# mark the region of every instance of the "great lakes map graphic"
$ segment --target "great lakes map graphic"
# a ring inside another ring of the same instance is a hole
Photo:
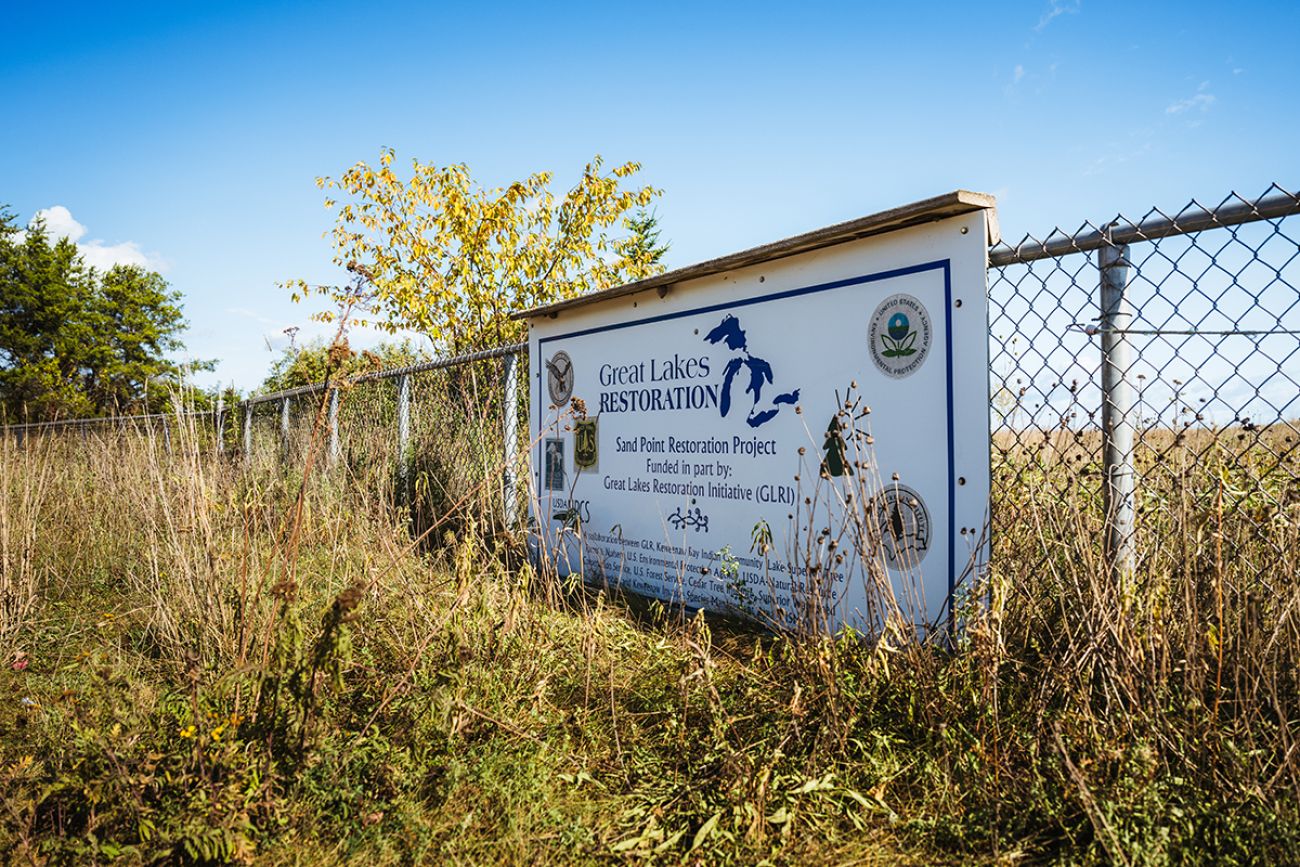
[[[728,361],[725,367],[719,406],[721,416],[725,418],[730,412],[732,401],[732,389],[735,379],[742,369],[748,369],[749,381],[742,393],[752,395],[752,404],[746,418],[748,426],[756,428],[770,421],[778,415],[781,405],[792,405],[798,402],[800,390],[776,394],[767,406],[762,403],[764,388],[774,382],[774,372],[769,362],[750,353],[745,332],[736,316],[729,314],[705,336],[705,341],[711,344],[723,343],[727,348],[740,354]]]

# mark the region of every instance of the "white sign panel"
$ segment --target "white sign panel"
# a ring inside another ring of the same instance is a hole
[[[676,284],[668,293],[640,292],[531,319],[534,546],[564,572],[581,570],[587,580],[686,605],[788,626],[813,619],[822,628],[853,627],[873,632],[892,611],[925,630],[948,623],[951,592],[983,557],[989,486],[988,386],[985,213],[978,211]]]

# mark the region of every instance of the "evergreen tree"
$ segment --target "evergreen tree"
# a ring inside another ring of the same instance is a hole
[[[65,238],[52,243],[39,219],[22,233],[11,213],[0,209],[0,412],[9,422],[135,412],[164,405],[169,394],[181,385],[182,368],[167,356],[184,348],[179,336],[185,327],[177,292],[170,290],[160,275],[135,266],[115,266],[103,274],[86,265],[72,242]],[[203,396],[192,390],[186,398],[207,404]],[[210,369],[212,363],[198,363],[190,369]]]
[[[626,264],[626,271],[635,279],[641,279],[660,273],[664,270],[662,259],[669,249],[669,243],[660,243],[660,231],[657,214],[642,207],[624,221],[631,234],[620,243],[620,252]]]

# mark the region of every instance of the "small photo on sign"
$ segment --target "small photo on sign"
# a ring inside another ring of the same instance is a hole
[[[579,470],[593,471],[597,469],[599,452],[598,418],[575,419],[574,426],[574,466]]]
[[[565,485],[565,453],[564,440],[560,438],[550,438],[545,441],[544,452],[544,474],[543,487],[547,490],[563,490]]]

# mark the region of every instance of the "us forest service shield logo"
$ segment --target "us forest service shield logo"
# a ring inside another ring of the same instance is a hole
[[[598,417],[574,420],[574,464],[576,468],[584,470],[595,470],[598,462]]]
[[[550,360],[546,361],[548,393],[552,404],[558,408],[568,402],[572,394],[574,385],[574,371],[572,361],[567,352],[559,351],[554,354]]]
[[[872,511],[880,537],[882,550],[886,563],[890,568],[907,569],[917,566],[924,558],[931,546],[932,528],[929,511],[919,494],[910,487],[894,482],[874,497]]]
[[[877,368],[887,376],[898,379],[911,375],[925,362],[932,342],[932,328],[929,314],[919,300],[912,296],[900,293],[888,297],[877,306],[871,317],[869,327],[869,347],[871,356]]]

